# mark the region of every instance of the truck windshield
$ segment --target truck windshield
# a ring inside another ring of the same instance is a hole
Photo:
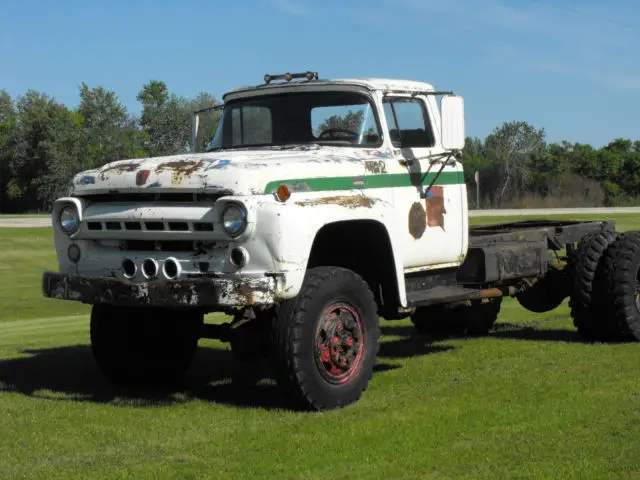
[[[312,143],[351,147],[376,147],[381,145],[380,127],[370,100],[365,95],[349,92],[304,92],[273,94],[229,102],[225,108],[214,137],[208,145],[207,150],[306,144]]]

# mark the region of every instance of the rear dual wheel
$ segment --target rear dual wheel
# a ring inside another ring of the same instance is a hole
[[[603,293],[606,299],[607,328],[608,338],[615,341],[640,341],[640,232],[631,231],[620,234],[616,241],[609,247],[603,258],[603,275],[604,284]]]
[[[584,237],[578,247],[574,269],[574,289],[571,301],[571,312],[575,325],[583,337],[590,341],[640,341],[640,232],[631,231],[616,235],[612,232],[603,232],[590,234]]]
[[[607,303],[608,298],[605,292],[607,282],[604,271],[604,258],[609,248],[616,238],[614,232],[607,231],[589,233],[582,238],[575,253],[575,260],[572,267],[572,292],[569,304],[574,325],[582,337],[589,341],[603,340],[608,337],[609,328]]]

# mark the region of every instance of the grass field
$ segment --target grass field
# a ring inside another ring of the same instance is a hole
[[[110,386],[95,368],[88,345],[88,307],[72,302],[55,301],[41,297],[40,272],[55,265],[51,229],[0,229],[1,262],[0,293],[0,412],[0,478],[312,478],[458,478],[640,478],[640,383],[638,379],[640,344],[596,345],[582,343],[571,324],[566,305],[543,316],[525,311],[513,300],[506,300],[495,332],[484,338],[429,341],[416,335],[408,321],[381,323],[384,335],[378,371],[361,401],[347,409],[322,413],[294,413],[284,409],[284,400],[265,372],[250,372],[234,362],[226,346],[214,341],[203,341],[185,389],[171,394],[120,391]],[[640,227],[634,215],[615,215],[620,231]],[[516,220],[511,218],[473,218],[475,224]]]

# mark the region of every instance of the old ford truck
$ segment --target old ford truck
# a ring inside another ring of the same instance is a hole
[[[118,385],[177,382],[188,368],[200,338],[216,338],[229,342],[237,358],[271,362],[276,379],[294,405],[320,410],[345,406],[359,400],[372,376],[379,347],[379,317],[391,320],[410,317],[419,333],[450,332],[472,335],[487,333],[498,317],[503,296],[515,297],[524,308],[538,312],[554,309],[568,296],[575,325],[586,340],[640,339],[635,280],[640,260],[640,235],[634,232],[618,233],[610,221],[521,221],[470,228],[461,154],[465,141],[463,97],[416,81],[379,79],[320,79],[315,71],[296,74],[266,75],[263,83],[225,93],[218,127],[203,149],[197,137],[201,112],[194,113],[192,150],[182,155],[116,161],[74,176],[68,195],[56,201],[51,215],[59,269],[42,274],[44,296],[91,304],[90,346],[102,374]],[[227,324],[205,324],[204,315],[220,311],[232,316]]]

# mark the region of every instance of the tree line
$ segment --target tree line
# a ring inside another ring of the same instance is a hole
[[[627,206],[640,205],[640,142],[618,137],[599,149],[587,144],[566,142],[547,143],[544,129],[537,129],[523,120],[504,123],[484,139],[467,138],[462,158],[471,208],[509,208],[605,206]],[[480,206],[476,199],[475,171],[479,176]]]
[[[191,134],[191,115],[193,111],[219,104],[210,93],[201,93],[192,99],[172,94],[164,82],[153,80],[143,86],[137,96],[142,108],[139,116],[132,115],[113,92],[100,87],[91,88],[83,83],[79,88],[80,101],[76,109],[71,109],[44,93],[31,90],[14,99],[5,90],[0,90],[0,213],[49,212],[52,201],[66,193],[70,179],[79,171],[98,167],[115,160],[187,153]],[[598,149],[586,144],[565,142],[547,143],[544,129],[538,129],[524,121],[504,122],[484,139],[468,137],[462,157],[471,208],[507,208],[640,205],[640,142],[619,138]],[[219,120],[219,111],[202,117],[198,140],[203,143],[211,139]],[[479,193],[475,179],[476,171],[479,177]]]
[[[113,92],[100,87],[92,88],[83,83],[79,88],[80,101],[76,109],[70,109],[45,93],[29,90],[14,100],[5,90],[0,90],[0,213],[48,212],[54,199],[66,194],[70,180],[76,173],[117,160],[184,153],[188,151],[191,135],[191,116],[193,111],[219,104],[214,96],[208,93],[201,93],[190,99],[171,93],[164,82],[154,80],[144,85],[136,97],[142,107],[140,116],[131,115]],[[217,112],[201,121],[201,129],[211,138],[220,116]]]

